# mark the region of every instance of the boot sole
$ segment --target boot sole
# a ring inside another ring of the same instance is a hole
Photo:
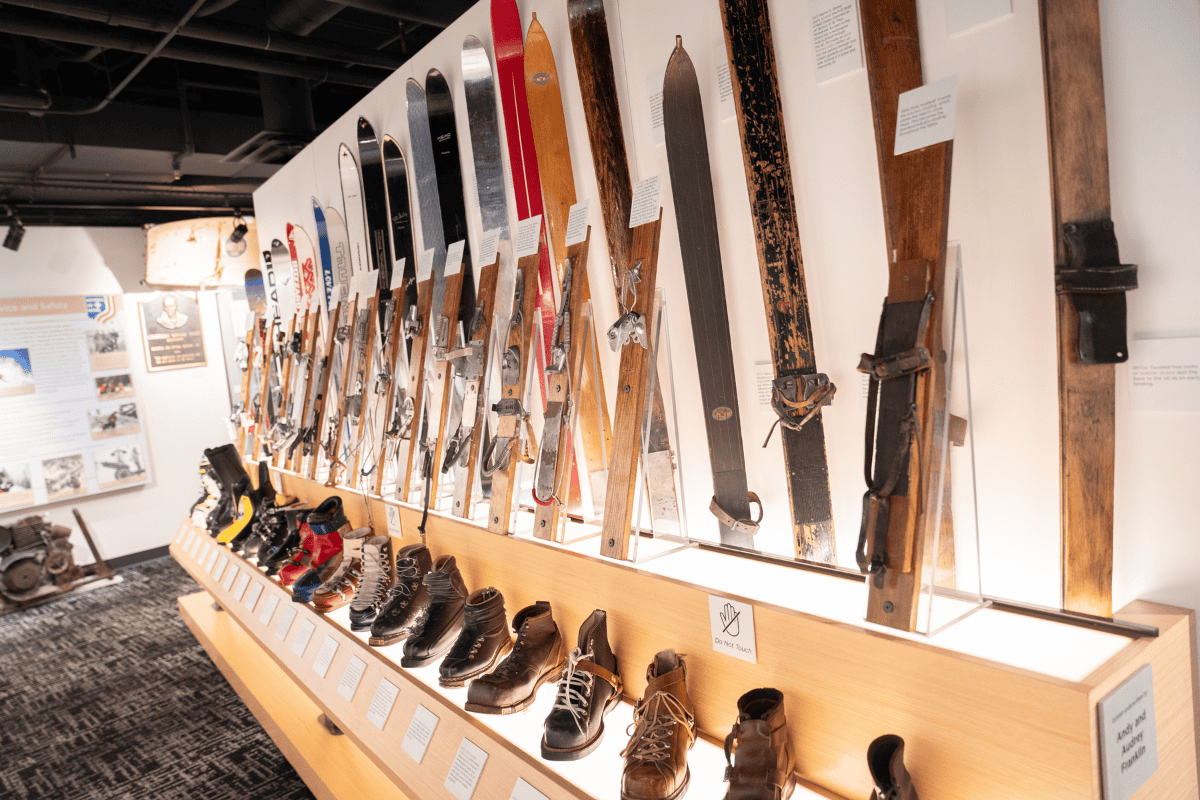
[[[422,658],[411,658],[407,656],[403,657],[401,661],[401,666],[405,668],[418,668],[423,667],[438,661],[445,657],[449,650],[438,653],[434,653]]]
[[[685,794],[690,784],[690,767],[688,767],[685,773],[683,783],[672,793],[663,798],[657,800],[677,800]],[[628,795],[622,790],[620,796],[621,800],[647,800],[649,799]]]
[[[466,702],[463,708],[469,712],[498,715],[506,715],[520,712],[525,710],[535,702],[538,689],[547,682],[558,680],[565,666],[565,661],[543,673],[535,683],[530,695],[514,704],[503,706],[497,706]]]
[[[576,748],[562,749],[554,748],[546,744],[544,735],[541,744],[541,754],[543,759],[551,761],[568,761],[579,760],[593,752],[600,744],[604,736],[605,728],[603,718],[621,702],[621,695],[614,693],[602,713],[602,720],[594,738]]]
[[[509,654],[512,650],[512,644],[510,640],[506,648],[502,648],[495,653],[488,664],[475,671],[470,674],[459,677],[451,678],[446,678],[439,676],[439,685],[444,688],[456,688],[465,686],[467,682],[489,672],[496,667],[500,660]]]
[[[411,635],[411,631],[404,631],[399,633],[393,634],[386,636],[371,636],[368,640],[369,645],[377,647],[392,645],[406,639]]]
[[[313,607],[316,612],[321,613],[328,613],[339,609],[347,605],[352,602],[352,598],[348,598],[343,601],[336,602],[328,605],[314,605]]]

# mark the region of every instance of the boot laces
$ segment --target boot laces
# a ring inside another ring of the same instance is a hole
[[[398,559],[396,563],[397,579],[387,592],[387,599],[389,601],[398,596],[410,597],[414,594],[413,583],[420,578],[417,562],[414,558]]]
[[[527,645],[527,638],[523,630],[518,634],[515,644],[509,654],[499,665],[492,674],[501,679],[508,679],[516,676],[523,666],[525,659],[523,653]]]
[[[584,733],[583,714],[588,707],[595,679],[593,673],[576,669],[580,660],[593,661],[595,656],[590,648],[585,654],[577,646],[569,654],[566,667],[559,683],[554,705],[552,710],[564,709],[570,712],[572,719],[580,733]]]
[[[451,602],[461,599],[461,595],[451,581],[448,576],[437,575],[431,580],[426,581],[431,601],[434,602]]]
[[[339,594],[354,585],[355,580],[361,579],[361,562],[356,559],[344,570],[339,570],[339,572],[332,581],[327,591],[330,594]]]
[[[631,740],[619,755],[654,764],[664,777],[671,777],[670,761],[675,724],[684,725],[688,733],[689,740],[694,739],[694,717],[677,697],[667,692],[660,691],[635,706],[634,719],[627,730],[631,735]]]
[[[381,603],[386,589],[389,576],[388,571],[388,566],[385,562],[385,555],[382,548],[363,548],[363,582],[359,592],[359,598],[365,606],[378,607]]]

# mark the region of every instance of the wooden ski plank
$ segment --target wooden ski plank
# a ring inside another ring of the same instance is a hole
[[[258,333],[262,362],[260,369],[260,375],[258,420],[255,427],[255,437],[253,450],[256,458],[261,457],[261,451],[264,446],[264,435],[268,417],[268,406],[269,376],[274,338],[274,322],[267,318],[262,318],[258,320]]]
[[[430,380],[434,383],[434,392],[430,395],[440,405],[435,437],[432,424],[429,430],[433,451],[430,486],[431,507],[435,507],[440,480],[442,458],[446,441],[447,420],[453,396],[454,371],[450,362],[446,360],[446,354],[454,339],[464,282],[463,273],[470,266],[462,264],[457,273],[446,277],[442,320],[446,328],[443,339],[447,344],[447,351],[434,353],[433,373]]]
[[[1111,617],[1113,552],[1115,428],[1115,372],[1113,364],[1082,364],[1079,353],[1079,315],[1068,295],[1056,295],[1059,407],[1062,607],[1066,610]],[[1111,214],[1099,9],[1097,0],[1062,0],[1039,3],[1044,63],[1056,265],[1069,262],[1062,230],[1063,223],[1107,220]]]
[[[564,275],[564,259],[571,256],[565,243],[567,225],[570,209],[577,200],[561,93],[553,51],[535,12],[526,35],[525,54],[526,91],[545,201],[545,216],[560,286]],[[589,475],[594,505],[598,507],[603,498],[607,457],[612,448],[611,425],[602,376],[595,361],[585,360],[582,375],[571,377],[580,380],[579,414],[584,466]],[[585,249],[583,261],[575,261],[571,290],[571,318],[574,332],[568,364],[576,363],[575,353],[586,344],[579,333],[578,311],[591,297]],[[572,468],[569,507],[574,509],[578,482],[576,470]],[[586,343],[594,347],[596,333],[594,325]],[[570,438],[559,441],[562,448],[572,447]],[[554,397],[552,384],[548,400]]]
[[[472,509],[474,481],[476,475],[480,445],[488,408],[485,394],[486,382],[481,375],[478,381],[478,396],[473,419],[465,419],[467,411],[465,405],[461,424],[470,426],[472,433],[465,445],[469,450],[467,460],[458,478],[455,488],[455,502],[450,512],[455,516],[470,518]],[[479,272],[476,297],[478,305],[482,312],[482,325],[472,338],[482,349],[482,360],[485,373],[489,365],[489,350],[496,313],[496,293],[499,270],[499,259],[483,267]]]
[[[334,334],[339,324],[340,313],[344,303],[337,303],[334,308],[327,326],[324,356],[324,374],[321,379],[313,415],[314,437],[310,462],[304,470],[304,476],[310,480],[315,478],[321,445],[321,435],[324,430],[325,414],[328,407],[328,397],[333,388],[334,356],[336,345],[336,338]]]
[[[532,358],[534,326],[540,322],[537,304],[538,271],[544,243],[536,254],[518,259],[518,278],[523,288],[520,309],[514,308],[514,316],[520,316],[510,327],[505,349],[517,348],[516,379],[511,383],[501,382],[501,400],[524,402]],[[494,438],[507,438],[513,443],[506,465],[492,473],[492,494],[489,505],[488,531],[504,534],[511,533],[509,529],[516,472],[523,448],[521,436],[522,421],[514,416],[500,416]]]
[[[358,390],[361,395],[361,403],[355,440],[352,470],[350,474],[353,488],[360,488],[362,476],[359,471],[362,461],[364,441],[368,431],[367,422],[372,413],[370,400],[372,393],[373,358],[377,326],[376,321],[380,295],[377,291],[368,302],[368,308],[365,340],[358,370],[360,381]]]
[[[934,296],[923,346],[935,354],[942,352],[942,320],[945,304],[954,300],[943,296],[951,167],[952,141],[897,156],[894,151],[899,95],[923,84],[915,0],[864,0],[861,7],[864,42],[875,125],[888,253],[890,262],[887,303],[917,303],[930,293]],[[887,536],[888,565],[881,581],[876,575],[869,578],[867,621],[914,631],[928,539],[941,508],[926,507],[924,493],[935,476],[932,468],[940,431],[939,421],[945,413],[945,374],[943,361],[934,357],[930,370],[915,376],[920,440],[913,441],[908,460],[906,493],[892,495]]]
[[[290,352],[291,343],[295,334],[297,315],[293,314],[288,320],[287,337],[282,344],[283,355],[281,369],[279,416],[282,420],[286,415],[290,392],[290,379],[294,359]],[[282,452],[271,452],[269,460],[277,467],[282,467],[283,463]]]
[[[425,378],[427,353],[431,339],[431,309],[433,290],[433,279],[428,279],[418,284],[418,317],[421,321],[419,331],[414,335],[410,357],[410,370],[407,396],[413,400],[413,414],[409,430],[409,445],[398,478],[398,497],[407,502],[411,497],[412,481],[417,454],[420,450],[420,430],[425,404]]]
[[[243,415],[253,416],[250,408],[252,376],[255,354],[255,325],[252,325],[246,336],[245,344],[246,348],[246,367],[243,371],[241,386],[241,407]],[[247,428],[239,419],[238,448],[239,455],[245,455],[245,442],[247,434]]]
[[[624,446],[613,449],[610,458],[609,475],[601,539],[601,555],[623,560],[628,558],[638,463],[640,456],[647,401],[645,386],[653,366],[650,362],[648,348],[631,340],[621,349],[620,368],[617,375],[617,398],[613,427],[614,440]],[[641,281],[632,312],[643,314],[648,337],[653,325],[653,312],[661,223],[661,208],[657,220],[634,229],[630,252],[634,264],[641,263]]]
[[[390,416],[395,402],[397,379],[395,369],[404,338],[402,330],[403,300],[406,287],[410,279],[405,277],[400,286],[392,292],[392,314],[390,332],[385,357],[387,367],[391,377],[383,398],[384,418],[383,423],[375,433],[374,448],[377,455],[373,493],[382,496],[387,461],[385,453],[387,430],[391,422]]]
[[[329,463],[329,470],[325,485],[329,487],[339,485],[338,473],[343,466],[340,456],[342,435],[346,425],[346,397],[344,391],[335,399],[334,408],[331,417],[336,423],[332,435],[332,448],[326,451],[326,456]],[[358,296],[351,298],[346,320],[348,333],[345,352],[342,361],[342,372],[337,385],[345,389],[348,385],[352,363],[353,338],[358,309]]]
[[[303,351],[307,356],[307,362],[303,367],[307,374],[304,380],[304,389],[301,399],[299,412],[296,418],[297,438],[303,434],[304,422],[313,392],[314,366],[318,347],[317,324],[319,313],[308,312],[306,316],[302,344]],[[291,471],[299,472],[302,455],[301,448],[297,444],[290,457],[285,454],[285,458]]]

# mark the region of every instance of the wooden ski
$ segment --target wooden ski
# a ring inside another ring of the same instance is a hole
[[[755,550],[754,536],[763,511],[760,502],[758,519],[751,519],[750,505],[758,498],[748,490],[731,336],[711,172],[700,91],[694,67],[679,37],[666,69],[663,93],[663,120],[682,261],[694,339],[714,490],[710,510],[717,516],[721,543]]]
[[[1067,0],[1052,3],[1040,2],[1055,239],[1059,388],[1062,607],[1067,610],[1102,616],[1112,615],[1112,596],[1115,430],[1114,364],[1128,360],[1125,292],[1137,288],[1137,266],[1121,264],[1111,216],[1099,10],[1098,0]]]
[[[779,418],[787,473],[795,550],[798,558],[830,564],[836,563],[832,505],[821,407],[831,401],[835,389],[816,364],[808,300],[806,292],[791,171],[782,113],[767,0],[720,0],[735,104],[739,126],[774,368],[772,406]]]
[[[941,511],[928,494],[941,468],[940,445],[945,423],[945,371],[942,336],[944,308],[954,300],[944,294],[952,141],[894,156],[899,96],[923,84],[915,0],[865,0],[862,4],[862,25],[878,152],[889,262],[889,283],[874,354],[865,354],[859,368],[871,376],[867,420],[867,490],[856,560],[868,577],[868,621],[910,631],[915,629],[917,606],[933,525]]]
[[[549,41],[535,13],[528,29],[525,47],[526,90],[545,202],[545,219],[557,268],[562,298],[554,330],[556,337],[567,331],[567,341],[553,341],[548,371],[547,420],[542,439],[542,452],[535,481],[535,535],[550,539],[556,530],[558,513],[564,507],[571,509],[578,491],[577,470],[571,469],[569,486],[557,480],[559,460],[570,463],[574,444],[564,392],[570,389],[573,381],[579,381],[579,425],[582,435],[583,465],[589,476],[593,507],[599,512],[603,507],[607,478],[607,457],[612,448],[611,428],[602,377],[594,360],[578,358],[580,353],[595,346],[595,329],[591,330],[586,341],[579,333],[578,316],[583,304],[591,299],[585,247],[570,255],[565,242],[569,211],[577,200],[561,94],[555,60]],[[569,366],[578,362],[584,365],[583,373],[566,375]],[[568,257],[571,261],[569,299],[566,286]],[[549,413],[553,405],[559,416]]]
[[[620,301],[622,277],[637,262],[631,259],[633,231],[629,229],[632,187],[624,138],[606,19],[602,0],[568,0],[568,10],[572,42],[591,148],[613,278],[613,287]],[[643,466],[649,498],[652,523],[656,533],[678,533],[679,512],[674,480],[674,464],[660,383],[656,378],[652,397],[648,455],[649,462]],[[615,438],[619,446],[627,446],[622,439]]]

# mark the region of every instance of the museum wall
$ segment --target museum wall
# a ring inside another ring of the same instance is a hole
[[[144,274],[145,232],[139,228],[64,228],[30,227],[18,252],[0,248],[0,298],[123,293],[130,367],[148,443],[151,480],[143,486],[2,514],[0,523],[9,523],[28,514],[41,514],[76,531],[72,539],[77,563],[92,563],[92,556],[70,510],[77,507],[90,529],[102,557],[109,559],[167,545],[178,526],[178,521],[201,491],[196,466],[204,448],[230,441],[225,419],[229,405],[213,294],[199,294],[207,362],[204,367],[147,374],[137,314],[137,302],[154,296],[140,282]]]

